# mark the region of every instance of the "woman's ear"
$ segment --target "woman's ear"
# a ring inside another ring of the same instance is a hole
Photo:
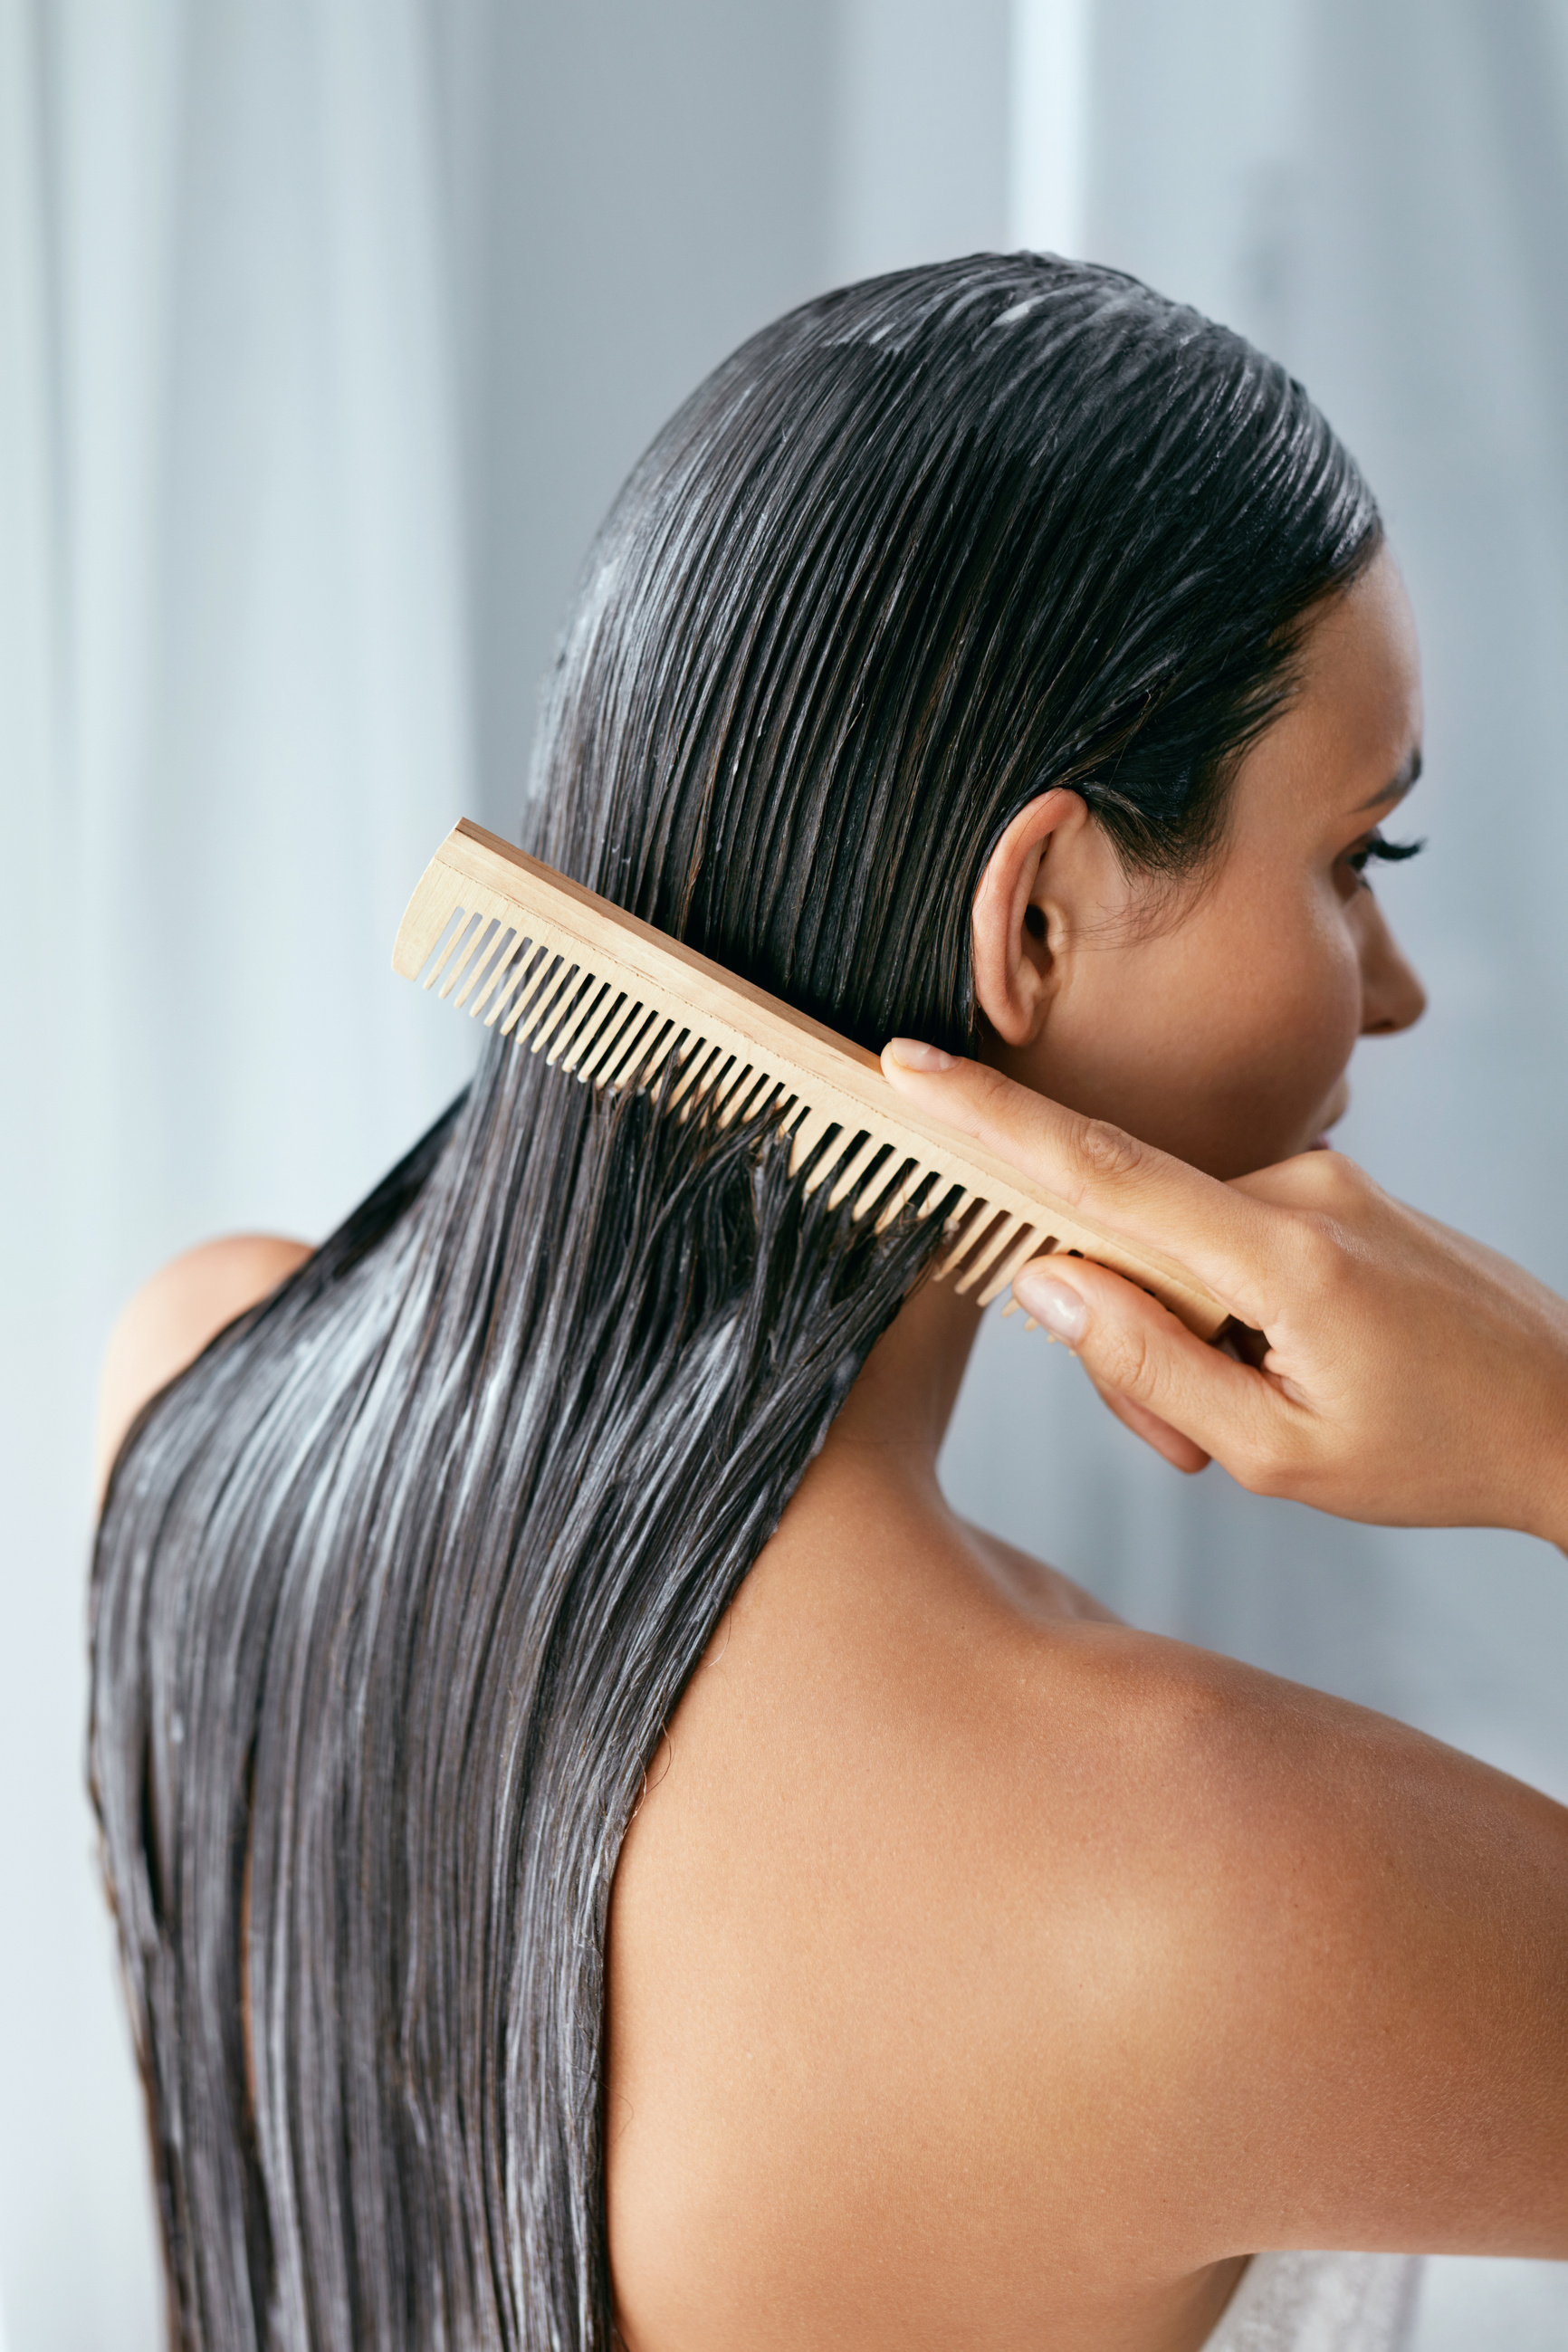
[[[1077,793],[1055,787],[1028,803],[1009,824],[988,861],[975,898],[973,913],[973,978],[977,1003],[994,1034],[1009,1046],[1026,1046],[1037,1037],[1059,979],[1058,961],[1067,932],[1064,909],[1073,856],[1089,818],[1087,804]]]

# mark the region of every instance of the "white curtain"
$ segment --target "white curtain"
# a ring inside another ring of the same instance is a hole
[[[0,2263],[12,2347],[152,2346],[159,2333],[142,2134],[83,1792],[84,1599],[93,1369],[113,1308],[162,1259],[214,1232],[259,1226],[319,1235],[360,1195],[462,1082],[467,1039],[389,973],[400,904],[437,836],[471,797],[463,593],[440,189],[423,16],[411,0],[274,0],[265,8],[174,0],[0,0],[0,718],[12,980],[5,1027],[5,1629],[0,1643]]]
[[[396,917],[435,841],[463,811],[511,828],[539,675],[574,572],[616,483],[666,412],[735,340],[827,280],[835,15],[826,0],[741,8],[722,0],[0,0],[0,768],[10,961],[0,1099],[11,1106],[0,1220],[0,1475],[6,1505],[0,1588],[0,2285],[9,2352],[139,2352],[163,2340],[141,2119],[82,1784],[88,1454],[97,1365],[110,1318],[135,1285],[174,1252],[224,1230],[325,1233],[448,1100],[468,1066],[465,1026],[390,974]]]

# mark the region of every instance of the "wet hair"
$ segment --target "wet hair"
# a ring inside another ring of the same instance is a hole
[[[174,2338],[182,2347],[594,2347],[611,2343],[601,2114],[605,1932],[612,1874],[648,1759],[717,1624],[933,1244],[934,1222],[911,1215],[878,1237],[794,1181],[773,1128],[678,1121],[656,1095],[598,1096],[521,1050],[492,1041],[468,1092],[323,1247],[148,1405],[121,1448],[99,1536],[93,1581],[91,1775],[151,2127]],[[1291,693],[1295,651],[1313,606],[1356,577],[1380,541],[1363,478],[1299,384],[1234,334],[1114,272],[1026,255],[975,257],[841,289],[771,325],[717,370],[662,431],[619,495],[593,550],[545,691],[523,839],[553,864],[870,1046],[900,1031],[965,1049],[976,1039],[968,915],[987,856],[1014,814],[1053,784],[1079,793],[1130,867],[1169,880],[1217,854],[1236,762]]]

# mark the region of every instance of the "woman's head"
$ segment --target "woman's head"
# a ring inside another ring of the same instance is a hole
[[[1425,999],[1364,879],[1369,860],[1411,854],[1381,837],[1377,825],[1415,782],[1420,765],[1420,678],[1407,599],[1386,549],[1354,583],[1312,615],[1296,657],[1297,687],[1287,708],[1246,753],[1226,790],[1225,827],[1215,851],[1174,891],[1152,897],[1145,876],[1128,872],[1076,794],[1056,790],[1031,802],[1011,823],[987,865],[974,908],[975,996],[987,1024],[986,1056],[1037,1088],[1226,1177],[1309,1149],[1346,1107],[1345,1066],[1359,1034],[1399,1031],[1419,1016]]]
[[[1103,863],[1114,926],[1075,894],[1072,959],[1063,924],[1043,944],[1059,978],[1110,970],[1110,942],[1185,931],[1247,832],[1236,824],[1275,720],[1311,685],[1314,646],[1357,580],[1381,578],[1377,512],[1355,466],[1297,383],[1237,337],[1119,274],[1026,256],[976,257],[847,289],[792,314],[746,344],[687,402],[631,477],[593,551],[548,696],[535,762],[530,844],[552,861],[873,1047],[896,1029],[1005,1054],[1070,1098],[1085,1086],[1084,982],[1042,992],[1046,1059],[972,950],[971,909],[994,852],[1032,803],[1068,793]],[[1326,1107],[1327,1085],[1300,1116],[1265,1103],[1253,1130],[1236,1098],[1182,1122],[1158,1090],[1118,1087],[1093,1104],[1212,1162],[1256,1162]],[[1136,987],[1114,1005],[1123,1061],[1164,1050]],[[1191,963],[1166,975],[1183,989],[1253,984]],[[1189,1045],[1205,1023],[1196,999],[1160,1007]],[[1054,847],[1040,872],[1071,866],[1058,797]],[[1203,1074],[1188,1051],[1174,1094],[1186,1100]]]

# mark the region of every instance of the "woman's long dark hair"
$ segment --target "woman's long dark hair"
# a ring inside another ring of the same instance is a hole
[[[773,1129],[679,1123],[647,1097],[600,1097],[523,1051],[493,1043],[468,1093],[297,1276],[223,1334],[141,1414],[116,1463],[94,1564],[91,1770],[151,2123],[175,2341],[184,2347],[595,2347],[611,2342],[600,2106],[607,1898],[645,1766],[710,1636],[931,1244],[918,1220],[874,1237],[792,1181]],[[524,836],[549,861],[871,1046],[900,1030],[965,1048],[974,1041],[968,913],[988,852],[1019,807],[1058,782],[1081,793],[1129,866],[1177,875],[1217,852],[1235,761],[1289,695],[1302,617],[1368,561],[1380,528],[1360,474],[1298,384],[1238,338],[1116,273],[1027,256],[977,257],[855,286],[806,306],[748,342],[691,396],[631,476],[592,551],[547,691]]]

